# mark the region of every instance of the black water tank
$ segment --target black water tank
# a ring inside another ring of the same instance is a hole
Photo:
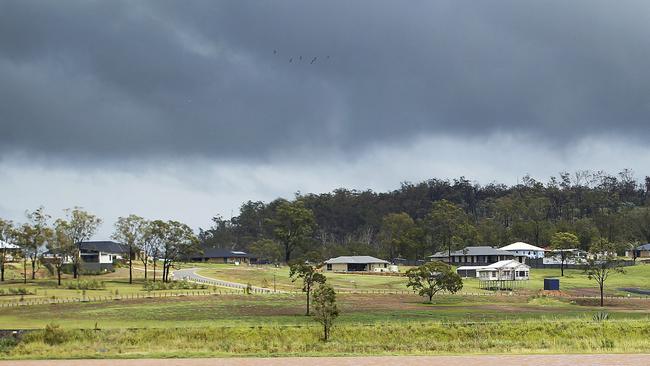
[[[560,284],[559,279],[555,278],[545,278],[544,281],[544,290],[558,291],[560,288]]]

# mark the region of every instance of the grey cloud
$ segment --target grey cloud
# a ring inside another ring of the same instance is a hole
[[[479,136],[494,133],[528,134],[559,145],[589,135],[612,133],[631,139],[649,138],[650,76],[646,66],[650,56],[650,4],[642,1],[551,1],[534,3],[517,1],[472,2],[468,1],[313,1],[234,2],[196,1],[77,1],[1,1],[0,7],[0,153],[19,151],[48,155],[114,159],[165,155],[260,159],[273,151],[290,152],[295,146],[354,151],[374,144],[397,143],[422,136]]]

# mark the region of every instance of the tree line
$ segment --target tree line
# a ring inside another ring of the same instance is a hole
[[[33,280],[42,263],[56,274],[60,286],[61,276],[66,265],[71,265],[73,278],[79,279],[83,269],[83,262],[81,256],[81,245],[95,235],[103,220],[79,207],[64,210],[65,216],[54,220],[42,206],[33,211],[25,211],[26,220],[21,224],[0,218],[0,240],[19,247],[23,266],[23,275],[25,284],[29,276]],[[153,265],[153,281],[156,280],[156,264],[162,262],[161,280],[169,283],[171,270],[181,261],[186,261],[190,255],[199,251],[199,240],[190,227],[178,221],[148,220],[136,215],[130,215],[125,217],[119,217],[115,224],[111,238],[125,246],[126,261],[129,268],[129,283],[133,282],[133,259],[139,259],[144,267],[144,278],[148,280],[148,266]],[[4,282],[5,266],[10,253],[5,249],[0,252],[0,280]]]
[[[306,259],[318,260],[339,255],[372,255],[384,258],[420,259],[438,251],[451,251],[469,245],[503,246],[519,240],[538,246],[549,246],[555,233],[571,233],[578,239],[577,248],[586,250],[602,240],[631,246],[643,242],[650,242],[650,176],[639,182],[629,169],[614,175],[591,171],[564,172],[543,182],[526,175],[518,184],[510,186],[497,183],[481,185],[461,177],[453,180],[432,179],[418,183],[403,183],[400,188],[389,192],[360,191],[343,189],[321,194],[297,193],[292,200],[280,198],[268,203],[249,201],[242,204],[238,215],[228,219],[218,216],[213,218],[213,226],[198,233],[203,246],[228,248],[248,251],[259,257],[279,262]]]

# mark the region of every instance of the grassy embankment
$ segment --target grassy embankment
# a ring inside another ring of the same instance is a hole
[[[168,357],[249,356],[286,356],[414,354],[523,353],[637,353],[650,352],[648,337],[650,333],[650,321],[597,322],[590,320],[572,320],[563,322],[541,321],[506,321],[495,323],[441,323],[407,324],[403,323],[368,325],[340,325],[333,330],[331,342],[320,342],[320,328],[313,326],[281,327],[277,326],[224,328],[210,327],[183,329],[91,330],[63,330],[39,331],[25,335],[22,341],[15,346],[5,345],[4,358],[29,358]]]

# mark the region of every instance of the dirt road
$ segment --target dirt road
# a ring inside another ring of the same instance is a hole
[[[510,366],[533,365],[556,366],[615,366],[650,365],[650,354],[644,355],[624,355],[497,355],[475,356],[397,356],[363,357],[279,358],[248,358],[194,359],[146,359],[124,360],[65,360],[51,361],[47,360],[39,361],[0,361],[0,366],[51,366],[183,366],[302,366],[306,365],[315,366],[367,366],[388,365],[411,366],[446,366],[451,365],[474,366]]]

